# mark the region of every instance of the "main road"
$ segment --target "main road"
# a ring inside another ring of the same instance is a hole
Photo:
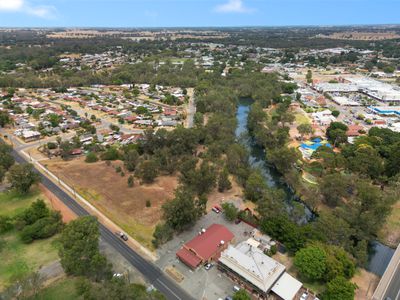
[[[106,227],[100,223],[99,225],[101,237],[104,241],[111,245],[118,252],[147,279],[149,283],[153,285],[156,289],[165,295],[168,300],[187,300],[195,299],[177,285],[156,266],[142,257]],[[37,170],[36,171],[41,176],[42,184],[53,193],[78,216],[90,215],[82,206],[53,182]],[[27,162],[14,148],[12,153],[17,163],[23,163]]]

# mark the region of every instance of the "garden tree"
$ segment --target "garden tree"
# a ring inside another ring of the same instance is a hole
[[[173,235],[174,231],[168,223],[163,223],[165,224],[157,224],[155,230],[153,234],[153,238],[152,243],[155,248],[157,248],[161,245],[167,242],[173,238]]]
[[[5,127],[7,125],[12,123],[12,121],[9,115],[10,114],[5,111],[0,111],[0,127]]]
[[[312,124],[308,124],[304,123],[305,124],[300,124],[297,128],[298,131],[301,136],[301,139],[303,139],[305,135],[309,135],[313,133],[313,129],[311,125]]]
[[[59,255],[61,260],[61,264],[64,270],[68,275],[83,276],[97,280],[108,279],[112,276],[111,267],[106,258],[99,252],[99,238],[100,234],[96,218],[91,216],[84,216],[70,222],[64,229],[61,234],[60,240]]]
[[[250,300],[252,299],[248,293],[244,289],[240,289],[240,290],[236,292],[233,296],[233,300]]]
[[[232,185],[229,179],[229,174],[227,168],[222,168],[224,169],[220,172],[218,180],[218,191],[222,193],[223,192],[226,190],[230,190],[232,187]]]
[[[60,154],[62,158],[63,159],[65,160],[69,158],[74,147],[73,146],[69,141],[65,141],[61,142],[59,147],[60,149]]]
[[[334,110],[333,109],[332,114],[336,119],[340,114],[340,111],[336,110]]]
[[[138,163],[139,159],[139,154],[136,149],[129,149],[129,148],[124,152],[123,157],[124,164],[126,169],[131,172],[135,171],[135,169]]]
[[[347,125],[344,124],[340,122],[332,122],[327,129],[326,134],[329,140],[334,146],[348,142],[347,141],[347,134],[348,129]]]
[[[311,84],[313,82],[312,75],[312,71],[310,70],[308,70],[306,75],[306,79],[307,83]]]
[[[24,194],[28,193],[32,185],[37,184],[40,180],[40,176],[34,172],[33,165],[29,164],[21,164],[19,165],[13,165],[9,170],[7,177],[8,182],[11,184],[11,187],[20,193]]]
[[[11,156],[12,147],[4,143],[0,142],[0,166],[2,167],[7,171],[15,162],[15,161],[12,155]]]
[[[324,249],[318,246],[309,246],[299,250],[296,254],[294,260],[294,264],[299,271],[301,275],[312,281],[319,280],[323,279],[326,271],[327,266],[326,265],[327,255]]]
[[[155,161],[151,160],[146,160],[139,164],[138,168],[136,170],[136,177],[137,175],[140,179],[141,177],[142,182],[148,184],[153,183],[156,177],[158,172],[157,168],[157,164]]]
[[[90,152],[86,155],[85,162],[89,163],[93,163],[98,161],[98,157],[97,157],[96,153],[92,152]]]
[[[283,146],[280,150],[279,148],[268,150],[266,156],[267,156],[267,160],[275,166],[280,173],[284,174],[292,168],[296,162],[300,159],[301,155],[300,154],[296,149],[291,147]]]
[[[233,221],[237,219],[239,211],[237,207],[234,204],[230,203],[223,203],[222,205],[224,216],[227,220],[232,222]]]
[[[120,129],[117,125],[113,124],[110,124],[109,128],[113,131],[118,132],[120,131]]]
[[[348,196],[348,189],[352,186],[348,176],[343,175],[340,173],[334,173],[332,174],[328,174],[322,177],[319,183],[319,189],[324,198],[324,202],[331,207],[335,207],[340,204],[341,200],[347,196]]]
[[[343,277],[340,276],[335,278],[327,284],[326,290],[323,294],[323,295],[322,299],[327,300],[353,300],[354,298],[356,286],[354,283],[350,282]]]
[[[170,227],[176,231],[180,232],[193,226],[198,219],[203,213],[203,207],[199,207],[199,202],[195,200],[193,193],[187,189],[180,187],[175,192],[175,198],[167,202],[162,206],[163,212],[163,218]]]
[[[335,246],[330,246],[321,244],[322,248],[326,251],[327,255],[326,266],[326,272],[324,278],[325,281],[329,281],[339,276],[345,277],[345,278],[349,279],[353,277],[355,272],[355,263],[353,258],[342,248]]]
[[[249,176],[246,182],[245,187],[244,194],[246,198],[247,199],[251,201],[256,202],[263,198],[263,196],[267,190],[267,186],[265,182],[265,178],[264,178],[259,170],[254,170]]]
[[[62,116],[59,115],[54,113],[53,113],[46,115],[46,118],[50,123],[52,127],[57,127],[62,120]]]

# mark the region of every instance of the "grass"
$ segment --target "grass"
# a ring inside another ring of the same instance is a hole
[[[307,115],[306,115],[302,113],[296,113],[295,116],[295,121],[297,125],[304,124],[311,124],[310,120]]]
[[[8,216],[12,217],[21,212],[29,206],[34,201],[39,198],[45,198],[38,189],[34,189],[29,193],[25,195],[22,195],[14,191],[0,193],[0,216]]]
[[[53,299],[62,300],[71,300],[80,299],[77,294],[76,287],[77,278],[72,278],[69,277],[56,281],[49,286],[40,291],[36,296],[29,299],[32,300],[55,300]]]
[[[1,236],[6,242],[3,249],[1,250],[0,269],[0,290],[11,284],[16,280],[22,278],[27,275],[38,270],[42,266],[54,261],[58,259],[56,243],[57,236],[47,239],[36,241],[30,244],[25,244],[21,242],[16,232],[13,231]]]
[[[57,249],[55,244],[56,236],[49,239],[35,241],[30,244],[26,244],[22,243],[16,231],[13,231],[0,235],[0,238],[5,242],[0,252],[0,290],[11,284],[16,280],[36,271],[42,266],[58,259]],[[35,189],[26,195],[22,195],[12,191],[8,192],[0,193],[0,215],[13,217],[29,207],[32,202],[39,198],[46,198],[40,193],[39,189]]]
[[[397,246],[400,239],[400,201],[399,199],[392,207],[391,213],[390,214],[387,218],[385,223],[379,234],[379,240],[383,242],[385,244],[392,247],[396,247]]]

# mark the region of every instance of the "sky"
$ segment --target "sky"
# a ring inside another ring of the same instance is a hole
[[[231,26],[279,26],[302,25],[342,25],[365,24],[400,24],[400,0],[0,0],[0,27],[208,27]]]

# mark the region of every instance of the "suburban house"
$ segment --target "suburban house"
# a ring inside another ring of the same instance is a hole
[[[181,261],[188,266],[193,269],[197,268],[198,266],[219,258],[222,251],[224,251],[233,240],[234,236],[232,232],[228,230],[225,226],[218,224],[214,224],[206,229],[202,229],[197,236],[188,242],[184,244],[180,250],[176,254]]]

